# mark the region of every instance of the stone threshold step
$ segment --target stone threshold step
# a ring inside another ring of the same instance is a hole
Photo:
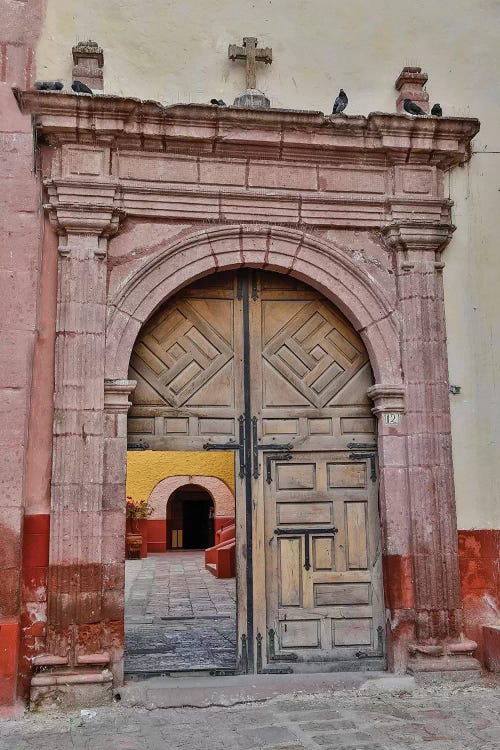
[[[411,692],[415,686],[415,679],[410,676],[397,676],[382,672],[370,672],[315,674],[210,676],[209,672],[198,672],[189,674],[185,672],[165,677],[156,676],[136,682],[128,682],[122,687],[115,691],[115,697],[122,705],[132,707],[165,708],[227,706],[268,700],[282,696],[318,693],[332,693],[347,689],[362,690]]]

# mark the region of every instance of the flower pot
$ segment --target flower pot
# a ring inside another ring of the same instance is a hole
[[[126,551],[128,559],[141,559],[141,550],[143,542],[143,538],[141,534],[132,531],[126,533]]]

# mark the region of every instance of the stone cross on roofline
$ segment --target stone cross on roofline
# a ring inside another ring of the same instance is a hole
[[[260,61],[269,64],[272,62],[272,48],[257,48],[257,38],[253,37],[243,37],[243,46],[231,44],[228,49],[228,56],[230,60],[246,60],[246,90],[238,97],[234,100],[234,106],[242,107],[263,108],[270,108],[270,102],[263,92],[256,89],[256,62]]]

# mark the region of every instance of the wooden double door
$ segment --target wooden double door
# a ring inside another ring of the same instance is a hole
[[[130,377],[138,381],[129,418],[129,441],[145,440],[155,450],[232,450],[235,458],[236,493],[238,622],[239,666],[244,671],[288,671],[381,668],[384,654],[380,524],[379,520],[375,425],[366,392],[373,381],[368,357],[362,341],[342,314],[316,291],[291,278],[268,272],[247,269],[216,274],[185,288],[155,313],[141,331],[131,358]]]

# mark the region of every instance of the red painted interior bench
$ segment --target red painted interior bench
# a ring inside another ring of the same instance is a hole
[[[215,536],[216,544],[205,551],[205,568],[215,576],[219,578],[231,578],[235,576],[235,523],[223,527],[217,531]]]

